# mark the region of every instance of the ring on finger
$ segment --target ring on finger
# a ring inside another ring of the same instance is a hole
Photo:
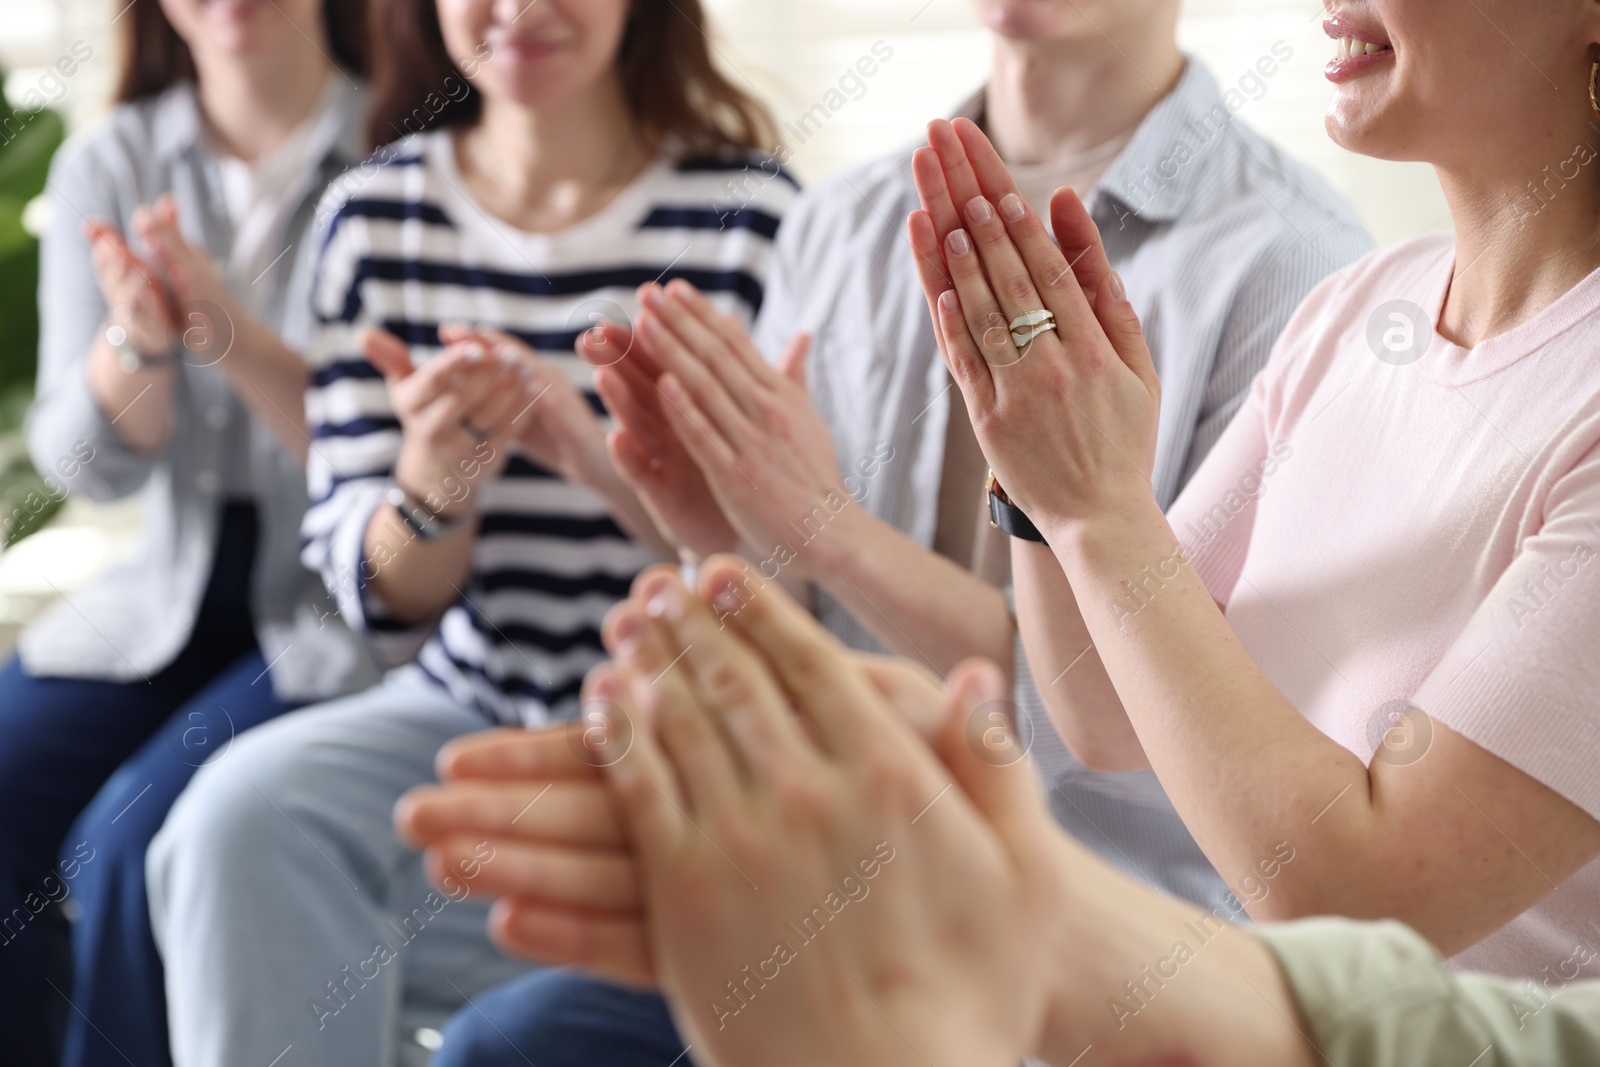
[[[460,421],[461,427],[477,442],[482,443],[488,439],[488,434],[473,423],[469,417],[463,416]]]
[[[1018,315],[1009,324],[1013,343],[1018,348],[1025,348],[1032,339],[1045,332],[1058,330],[1053,312],[1047,310],[1038,310]]]

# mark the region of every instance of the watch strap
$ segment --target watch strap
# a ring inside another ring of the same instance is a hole
[[[450,520],[443,520],[397,484],[391,484],[385,495],[387,502],[392,505],[405,526],[420,539],[427,541],[438,540],[449,536],[464,528],[472,521],[473,515],[469,512]]]
[[[1044,545],[1048,544],[1044,536],[1023,511],[1010,502],[991,470],[986,478],[986,489],[991,523],[1012,537]]]

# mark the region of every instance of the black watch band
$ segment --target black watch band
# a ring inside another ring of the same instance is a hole
[[[384,497],[394,508],[405,526],[416,536],[425,541],[433,541],[452,535],[471,523],[473,516],[471,511],[451,520],[441,519],[397,484],[390,484]]]
[[[986,488],[991,524],[1013,537],[1047,546],[1047,540],[1024,512],[1009,501],[991,470],[986,478]]]

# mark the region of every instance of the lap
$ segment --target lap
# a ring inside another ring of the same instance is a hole
[[[516,1067],[530,1061],[548,1067],[692,1067],[662,998],[654,993],[630,989],[569,971],[542,971],[491,990],[458,1011],[444,1030],[444,1043],[432,1067]]]
[[[288,712],[291,707],[275,694],[265,673],[267,665],[258,650],[243,655],[173,713],[112,774],[77,819],[63,841],[62,854],[82,859],[85,848],[105,859],[122,854],[141,863],[144,851],[173,803],[201,765],[215,754],[226,753],[240,734]]]

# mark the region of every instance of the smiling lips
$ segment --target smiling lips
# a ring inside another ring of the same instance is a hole
[[[1395,53],[1393,47],[1374,32],[1338,18],[1328,18],[1323,25],[1324,30],[1335,42],[1335,56],[1325,67],[1325,77],[1336,82],[1344,81],[1393,58]]]

